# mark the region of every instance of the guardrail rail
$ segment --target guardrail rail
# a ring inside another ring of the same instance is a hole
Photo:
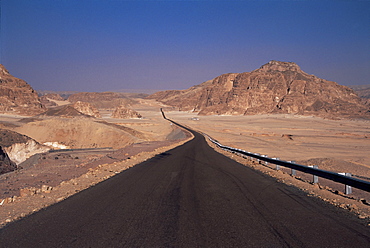
[[[335,182],[341,183],[345,185],[345,193],[348,194],[352,192],[349,186],[365,191],[370,192],[370,182],[354,178],[351,178],[349,173],[341,173],[341,174],[329,171],[323,170],[313,167],[297,164],[292,161],[284,161],[277,158],[270,158],[265,155],[261,155],[256,153],[249,152],[241,149],[225,146],[223,145],[206,134],[203,133],[209,140],[220,148],[229,152],[236,153],[253,158],[257,159],[258,161],[262,161],[276,165],[276,169],[279,169],[279,166],[287,167],[292,169],[292,175],[295,175],[295,170],[314,175],[314,183],[318,183],[318,177],[326,178]]]

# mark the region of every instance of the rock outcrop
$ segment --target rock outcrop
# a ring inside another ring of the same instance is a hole
[[[171,106],[174,106],[182,111],[186,111],[199,112],[200,115],[245,115],[279,113],[285,113],[303,115],[312,115],[331,118],[342,117],[370,117],[369,107],[362,103],[360,99],[353,90],[345,86],[310,75],[301,70],[297,64],[290,62],[270,61],[270,62],[251,72],[224,74],[214,79],[192,87],[186,90],[157,92],[149,97]]]
[[[117,107],[114,112],[113,112],[111,117],[113,118],[124,119],[142,118],[142,117],[139,113],[134,110],[126,108],[126,107],[122,105],[118,107]]]
[[[42,104],[36,92],[32,88],[32,87],[23,80],[17,78],[9,74],[9,73],[3,65],[0,65],[0,112],[5,113],[11,113],[31,116],[42,112],[46,110],[46,109]]]
[[[16,164],[12,161],[10,159],[8,155],[3,149],[0,145],[0,175],[2,174],[16,170],[17,168]]]
[[[74,103],[73,106],[76,110],[86,115],[92,116],[97,118],[101,118],[101,116],[98,110],[93,106],[90,104],[91,103],[78,101]]]
[[[51,149],[46,146],[42,145],[33,139],[25,135],[9,130],[4,129],[0,129],[0,146],[2,147],[3,153],[6,153],[10,161],[15,164],[18,165],[24,161],[28,158],[37,153],[43,153]],[[9,168],[14,168],[15,170],[16,166],[11,167],[11,163]]]

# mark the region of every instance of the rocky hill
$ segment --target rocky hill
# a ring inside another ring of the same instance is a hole
[[[45,111],[45,107],[41,104],[40,100],[36,92],[32,88],[31,86],[24,81],[11,75],[4,66],[0,64],[0,112],[5,113],[12,113],[26,115],[33,115],[38,114]]]
[[[237,73],[230,73],[219,76],[214,79],[192,87],[186,90],[164,91],[153,94],[149,98],[157,100],[168,105],[176,107],[181,111],[188,111],[199,112],[200,115],[245,115],[279,113],[285,113],[303,115],[313,115],[331,118],[342,117],[370,117],[369,107],[362,103],[361,100],[353,90],[345,86],[310,75],[301,70],[297,64],[290,62],[270,61],[270,62],[251,72]]]
[[[141,118],[143,117],[137,112],[135,110],[129,109],[124,106],[120,106],[116,108],[112,114],[112,118],[124,119]]]

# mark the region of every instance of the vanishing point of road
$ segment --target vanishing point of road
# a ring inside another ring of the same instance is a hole
[[[190,247],[370,247],[370,229],[352,215],[344,211],[313,197],[309,197],[297,188],[280,183],[264,174],[242,165],[227,157],[218,153],[208,146],[203,136],[193,131],[194,139],[176,148],[156,156],[111,178],[50,207],[0,229],[0,247]]]

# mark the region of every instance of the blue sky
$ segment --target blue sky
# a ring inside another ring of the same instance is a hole
[[[297,63],[306,72],[343,85],[370,84],[370,1],[186,1],[178,1],[62,0],[1,0],[1,52],[0,62],[15,76],[25,80],[36,90],[77,91],[108,91],[122,89],[184,89],[213,78],[224,73],[252,71],[271,60],[291,61]]]

